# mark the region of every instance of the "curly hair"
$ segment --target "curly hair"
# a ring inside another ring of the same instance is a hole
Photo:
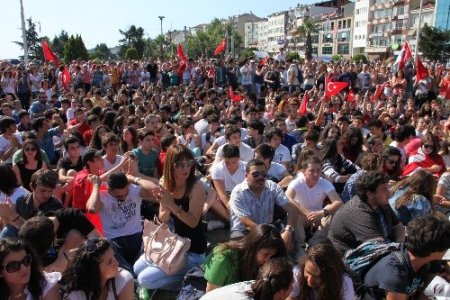
[[[367,202],[367,192],[371,192],[374,193],[381,184],[385,184],[389,182],[389,178],[387,174],[383,172],[375,171],[369,171],[360,176],[356,184],[356,192],[358,196],[362,201]]]
[[[111,244],[106,239],[94,237],[85,241],[77,250],[73,259],[64,273],[62,277],[62,282],[65,286],[65,292],[69,293],[72,291],[79,290],[84,292],[88,300],[94,300],[99,299],[101,290],[101,284],[100,261],[102,256],[111,248]]]
[[[33,299],[42,299],[43,288],[46,282],[45,278],[41,270],[39,260],[36,255],[32,249],[28,244],[17,238],[5,238],[0,240],[0,264],[3,268],[5,258],[12,252],[24,251],[31,256],[32,262],[31,261],[30,276],[29,281],[27,285],[27,288],[31,294]],[[9,287],[5,281],[1,276],[0,279],[0,291],[2,291],[0,294],[0,300],[5,300],[10,299],[10,294]]]
[[[299,296],[299,300],[308,300],[313,292],[313,288],[310,287],[304,275],[305,264],[308,262],[312,263],[320,269],[320,273],[319,276],[321,280],[320,286],[316,289],[317,295],[316,299],[324,300],[329,299],[342,299],[343,291],[343,276],[347,271],[345,266],[335,248],[329,244],[318,244],[309,248],[304,258],[301,260],[299,265],[300,269],[298,281],[299,283],[301,292]]]
[[[447,219],[434,216],[426,216],[424,217],[419,217],[408,223],[407,228],[408,237],[405,243],[406,249],[414,255],[418,257],[426,257],[435,252],[445,252],[450,246],[450,239],[448,238],[450,235],[450,221]]]
[[[107,130],[106,131],[107,133],[111,132],[111,130],[108,126],[104,125],[99,125],[94,131],[92,135],[92,138],[89,145],[89,148],[98,150],[102,150],[102,138],[103,138],[99,133],[101,129]]]

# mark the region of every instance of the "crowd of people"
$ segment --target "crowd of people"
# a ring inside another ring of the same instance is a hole
[[[450,266],[446,253],[450,246],[450,114],[450,71],[438,63],[427,61],[428,76],[417,77],[411,61],[402,70],[391,60],[374,60],[368,63],[346,61],[334,62],[293,60],[282,51],[270,59],[236,59],[229,57],[217,59],[146,61],[73,62],[56,67],[52,62],[13,65],[0,61],[0,300],[57,299],[134,299],[139,291],[140,299],[157,299],[158,290],[186,293],[185,274],[199,269],[204,285],[201,299],[311,300],[322,299],[405,299],[439,296],[449,290]],[[143,220],[164,224],[179,236],[190,240],[185,266],[173,274],[168,274],[144,253]],[[358,277],[346,261],[347,255],[374,241],[379,244],[399,243],[397,250],[385,253]],[[347,82],[347,87],[333,97],[324,96],[329,82]],[[228,235],[216,245],[209,237],[218,229]],[[441,289],[428,289],[437,277]]]

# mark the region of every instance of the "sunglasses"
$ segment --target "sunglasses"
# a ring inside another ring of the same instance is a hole
[[[185,162],[177,162],[173,164],[176,168],[181,169],[188,167],[188,168],[192,168],[195,164],[195,163],[192,159],[191,161]]]
[[[1,268],[6,270],[6,272],[11,273],[17,272],[20,268],[21,265],[28,267],[30,266],[32,262],[32,258],[30,254],[28,254],[20,261],[13,261],[8,263]]]
[[[260,177],[265,178],[267,177],[267,173],[263,171],[256,171],[250,174],[255,178],[259,178]]]
[[[101,238],[97,237],[92,237],[88,239],[86,243],[86,250],[90,253],[92,253],[99,249],[100,247]]]
[[[26,147],[25,146],[24,151],[29,152],[36,151],[36,148],[34,147]]]
[[[429,148],[431,149],[435,146],[427,144],[423,144],[424,149],[425,148]]]
[[[391,164],[396,164],[397,162],[397,160],[392,160],[388,159],[387,162],[389,162]]]

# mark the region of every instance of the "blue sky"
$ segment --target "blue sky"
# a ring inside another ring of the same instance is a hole
[[[295,6],[299,3],[306,4],[317,2],[309,0],[298,1],[288,0],[275,1],[271,0],[227,0],[223,1],[203,0],[184,1],[178,0],[127,0],[79,0],[75,1],[55,0],[23,0],[26,19],[30,17],[36,22],[40,22],[41,34],[52,38],[63,29],[70,34],[81,34],[87,48],[92,48],[99,43],[105,43],[110,47],[117,45],[120,38],[119,29],[125,29],[134,24],[143,27],[147,36],[154,37],[160,33],[160,21],[157,16],[165,16],[163,23],[163,31],[180,29],[211,21],[214,17],[222,18],[237,14],[247,13],[251,11],[257,16],[264,17],[271,13],[288,9]],[[0,0],[0,10],[2,14],[2,21],[0,27],[0,59],[15,58],[22,54],[22,49],[11,41],[21,40],[20,0]]]

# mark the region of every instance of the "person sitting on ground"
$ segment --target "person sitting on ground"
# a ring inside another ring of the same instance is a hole
[[[243,140],[243,143],[247,144],[249,146],[253,149],[254,149],[262,143],[263,143],[263,136],[265,128],[265,126],[263,122],[259,120],[254,120],[248,123],[248,129],[249,129],[248,133],[248,137]]]
[[[275,182],[282,188],[286,188],[293,179],[293,177],[288,171],[285,166],[279,163],[273,162],[273,158],[275,154],[274,148],[270,144],[265,143],[258,145],[255,149],[255,158],[263,161],[266,167],[267,174],[269,179]]]
[[[231,125],[225,128],[225,135],[227,143],[228,144],[239,146],[240,158],[242,161],[246,162],[250,161],[253,157],[253,151],[251,147],[241,142],[241,131],[239,127],[235,125]],[[215,163],[223,159],[223,149],[224,145],[219,146],[215,155],[215,159],[214,163]]]
[[[69,136],[64,142],[64,146],[67,151],[68,155],[69,156],[61,158],[58,162],[57,168],[58,172],[58,177],[59,181],[64,183],[68,183],[72,182],[77,172],[81,171],[83,168],[82,159],[80,149],[80,142],[76,136]]]
[[[287,257],[278,257],[270,260],[261,267],[256,279],[256,280],[245,281],[222,287],[205,294],[200,300],[223,300],[234,299],[257,300],[283,300],[291,294],[293,280],[292,273],[292,264]]]
[[[324,243],[312,246],[307,250],[306,255],[293,270],[294,278],[293,287],[290,296],[285,300],[304,300],[327,299],[354,300],[355,294],[353,283],[345,266],[336,250],[329,244]]]
[[[93,299],[118,299],[131,300],[134,296],[134,283],[132,275],[127,271],[119,268],[111,244],[106,239],[95,237],[91,237],[85,241],[77,250],[67,269],[63,274],[62,281],[65,287],[65,292],[64,299],[72,300]]]
[[[0,299],[4,300],[13,299],[30,299],[53,300],[61,300],[59,281],[61,277],[61,273],[47,273],[42,271],[39,261],[31,247],[22,240],[15,238],[0,239],[0,262],[1,266],[0,273],[0,288],[1,290]]]
[[[132,152],[134,153],[137,159],[138,167],[140,173],[150,177],[157,177],[157,164],[158,152],[154,148],[153,142],[155,134],[151,131],[139,131],[138,133],[139,147],[134,149]]]
[[[405,226],[412,220],[418,217],[433,214],[434,209],[433,200],[436,189],[436,181],[431,173],[429,173],[424,170],[418,170],[408,177],[392,185],[390,189],[392,192],[389,201],[392,210],[401,223]]]
[[[395,251],[385,256],[378,261],[368,270],[363,279],[364,285],[367,291],[362,299],[366,300],[385,299],[397,299],[401,300],[412,299],[419,294],[430,274],[435,274],[441,272],[442,268],[442,263],[440,262],[450,247],[450,220],[439,218],[435,216],[426,216],[424,217],[419,217],[409,222],[406,229],[408,236],[406,241],[399,251]]]
[[[296,178],[290,183],[286,192],[286,196],[290,199],[291,203],[295,203],[300,213],[298,214],[295,229],[296,257],[299,258],[303,256],[306,242],[310,245],[321,243],[327,240],[329,221],[324,219],[333,216],[343,204],[341,199],[332,184],[328,181],[320,177],[321,167],[319,157],[312,156],[305,159],[302,163],[301,170]],[[306,231],[314,233],[307,242]],[[324,202],[328,199],[329,203]]]
[[[281,130],[277,128],[273,128],[267,133],[266,133],[265,137],[268,143],[274,148],[275,152],[273,157],[273,161],[279,163],[283,165],[288,169],[290,166],[291,159],[291,155],[289,149],[281,143],[281,140],[283,135]]]
[[[22,153],[23,151],[23,160],[17,164],[13,164],[13,171],[15,172],[19,185],[20,185],[31,191],[30,182],[32,175],[37,171],[41,169],[46,170],[47,166],[45,162],[43,162],[40,153],[40,148],[36,140],[30,139],[32,140],[25,140],[23,144]]]
[[[363,174],[358,181],[356,188],[357,195],[350,200],[340,209],[336,213],[331,221],[328,237],[341,256],[348,250],[357,248],[361,244],[366,241],[372,239],[378,239],[386,241],[393,241],[402,242],[404,239],[404,229],[403,224],[399,223],[388,203],[389,198],[388,177],[386,173],[375,171],[371,171]]]
[[[206,259],[204,265],[205,274],[204,276],[207,281],[206,292],[210,291],[217,288],[242,281],[254,280],[258,273],[260,267],[270,259],[276,257],[287,257],[287,252],[278,230],[275,226],[268,224],[261,224],[254,227],[247,236],[240,240],[227,242],[216,246]]]
[[[108,171],[114,168],[122,162],[123,156],[119,154],[119,145],[120,141],[119,137],[112,132],[108,132],[103,136],[101,141],[102,145],[102,148],[106,154],[102,156],[104,164],[104,171]]]

